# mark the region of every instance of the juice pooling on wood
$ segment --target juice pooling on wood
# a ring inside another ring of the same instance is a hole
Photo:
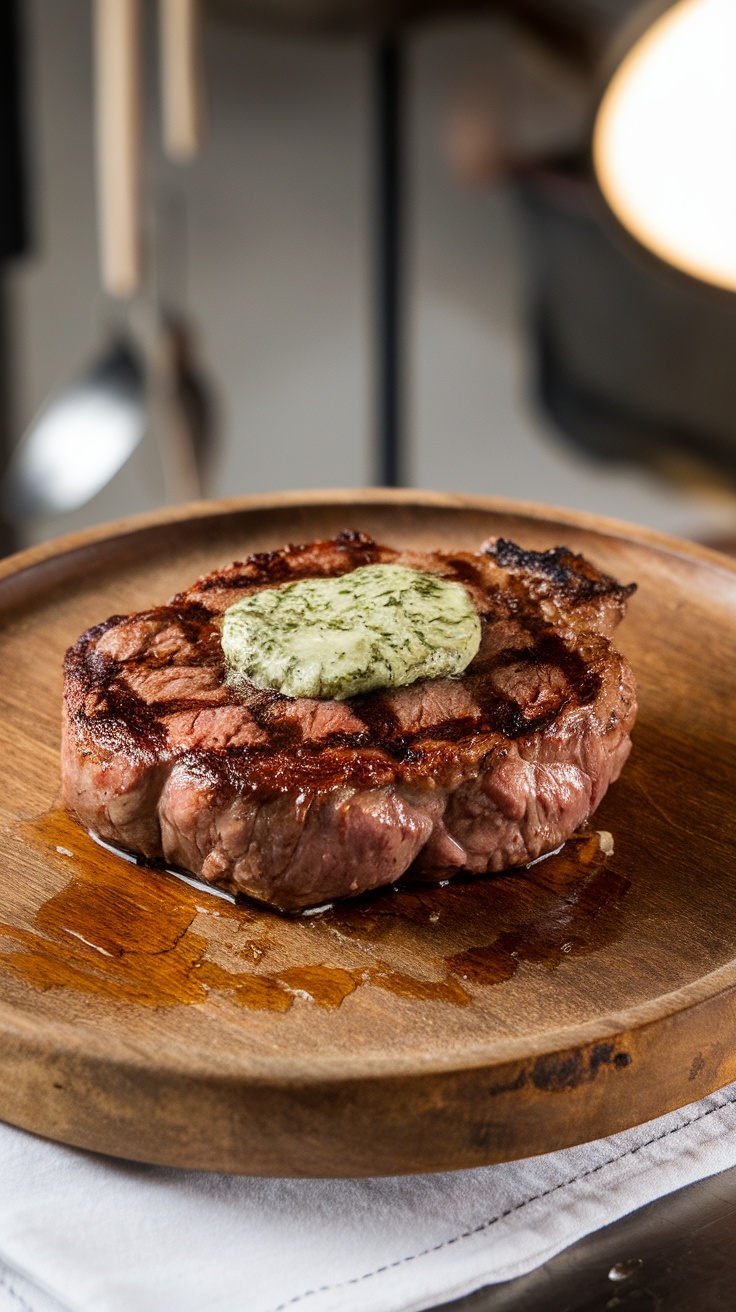
[[[44,854],[56,874],[71,876],[53,896],[37,907],[31,929],[0,921],[0,968],[40,990],[59,989],[150,1007],[202,1004],[211,993],[245,1009],[287,1012],[298,999],[332,1010],[357,990],[369,985],[407,999],[469,1006],[474,989],[509,981],[526,961],[554,969],[568,957],[593,951],[616,938],[619,905],[629,883],[608,866],[599,834],[592,830],[572,837],[563,851],[514,876],[492,881],[472,880],[446,888],[421,886],[374,894],[312,916],[308,927],[291,920],[294,948],[290,965],[273,968],[273,947],[282,923],[277,913],[252,905],[232,905],[174,881],[168,873],[132,864],[95,844],[59,809],[19,827],[22,840]],[[424,936],[422,973],[405,969],[417,935]]]

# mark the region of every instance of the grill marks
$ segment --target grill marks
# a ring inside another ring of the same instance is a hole
[[[590,660],[586,661],[579,650],[567,644],[554,632],[542,631],[530,645],[501,652],[478,682],[478,695],[482,707],[481,728],[501,733],[505,738],[514,739],[542,731],[550,725],[564,708],[585,706],[593,702],[601,687],[602,675]],[[516,686],[517,696],[503,689],[503,673],[511,674],[507,687],[512,690]]]
[[[544,729],[564,706],[590,704],[600,687],[601,675],[554,634],[548,633],[531,645],[502,652],[482,670],[474,670],[466,681],[477,711],[472,715],[441,717],[414,732],[404,730],[388,696],[377,692],[345,702],[343,718],[354,723],[352,731],[340,727],[316,736],[307,729],[321,708],[301,702],[302,715],[294,714],[295,702],[272,690],[253,690],[244,697],[228,688],[221,658],[208,667],[202,662],[188,667],[172,658],[150,661],[150,651],[119,663],[96,650],[72,651],[66,672],[87,675],[88,690],[76,716],[113,734],[115,725],[123,723],[138,737],[151,737],[151,747],[162,744],[167,719],[182,713],[204,711],[216,706],[241,705],[268,740],[263,750],[284,751],[308,743],[350,748],[378,747],[402,761],[426,739],[456,742],[469,733],[490,732],[512,739]],[[149,685],[156,687],[164,682],[168,680],[169,694],[161,699],[142,695]],[[503,689],[503,673],[510,672],[509,687],[517,683],[524,700]],[[184,682],[195,684],[191,696],[170,693]],[[524,674],[525,667],[534,674],[534,689],[530,689]],[[536,709],[541,687],[542,710]]]
[[[590,602],[621,610],[630,592],[563,547],[534,554],[500,538],[479,555],[403,552],[380,546],[360,532],[345,532],[334,539],[255,555],[206,577],[168,604],[130,617],[114,617],[84,634],[66,656],[69,707],[79,734],[103,751],[133,753],[141,759],[195,756],[209,776],[252,789],[327,788],[346,781],[374,786],[397,778],[409,780],[455,768],[459,756],[477,759],[495,746],[560,727],[560,717],[595,702],[612,659],[618,659],[606,639],[589,632]],[[484,641],[478,656],[462,679],[424,681],[393,693],[374,693],[337,704],[289,699],[272,690],[234,691],[227,683],[220,642],[219,617],[237,590],[252,590],[310,576],[335,576],[365,564],[396,560],[441,574],[467,586],[484,621]],[[567,621],[567,634],[552,626],[545,611],[551,600]]]

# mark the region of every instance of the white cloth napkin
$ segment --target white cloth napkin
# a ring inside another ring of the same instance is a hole
[[[0,1124],[0,1312],[264,1312],[420,1312],[489,1284],[524,1274],[586,1234],[679,1187],[736,1164],[736,1087],[735,1083],[697,1103],[629,1131],[576,1148],[509,1164],[441,1175],[362,1180],[271,1180],[179,1171],[123,1162],[56,1145]]]

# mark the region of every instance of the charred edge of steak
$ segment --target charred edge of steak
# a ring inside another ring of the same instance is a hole
[[[283,548],[251,554],[242,561],[236,561],[225,571],[216,571],[201,578],[191,588],[172,597],[173,605],[192,592],[204,593],[222,587],[225,578],[229,589],[264,584],[272,586],[292,581],[296,578],[347,573],[361,566],[376,563],[387,555],[395,555],[393,551],[379,546],[371,536],[359,530],[344,529],[333,538],[307,544],[288,543]],[[341,559],[337,568],[334,561],[324,562],[322,570],[317,557],[321,548],[339,552]]]
[[[472,588],[484,589],[482,559],[491,559],[520,583],[525,602],[530,603],[535,579],[556,590],[558,600],[574,607],[606,602],[615,604],[622,613],[626,602],[636,589],[636,584],[623,585],[591,564],[585,557],[561,545],[542,552],[527,550],[504,538],[488,540],[477,556],[470,552],[446,553],[415,553],[426,557],[427,567]],[[170,604],[188,603],[196,597],[203,606],[212,606],[207,594],[216,597],[218,593],[278,585],[308,577],[335,577],[365,565],[391,562],[401,555],[401,551],[378,544],[371,536],[359,530],[344,529],[332,538],[304,544],[291,543],[273,551],[259,552],[200,578],[188,589],[175,595]]]
[[[162,703],[147,703],[118,676],[127,668],[148,664],[151,658],[149,652],[138,653],[126,660],[117,660],[99,649],[99,643],[106,633],[129,620],[131,616],[115,615],[86,631],[64,656],[65,694],[72,721],[83,734],[93,733],[95,746],[112,754],[127,750],[151,759],[167,751],[167,734],[164,717],[176,710],[197,709],[200,703],[192,705],[184,699]],[[136,618],[144,622],[168,617],[179,626],[188,641],[197,646],[201,663],[221,667],[224,676],[224,663],[217,630],[211,613],[196,603],[178,607],[155,607],[138,613]],[[170,666],[168,659],[155,662],[162,670]]]
[[[114,754],[126,751],[153,760],[158,753],[165,751],[167,739],[166,730],[152,708],[118,678],[119,663],[97,649],[98,640],[125,617],[115,616],[88,631],[66,653],[64,661],[65,694],[71,719],[84,739],[91,739],[97,749]]]
[[[500,537],[488,541],[482,548],[483,554],[492,557],[500,567],[511,570],[541,574],[558,588],[565,592],[570,599],[585,600],[608,596],[624,603],[637,589],[636,583],[624,585],[595,567],[583,556],[572,552],[564,546],[559,546],[540,552],[524,549],[512,541]]]

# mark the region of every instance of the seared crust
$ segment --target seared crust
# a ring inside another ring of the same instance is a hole
[[[425,553],[381,547],[363,533],[346,532],[331,540],[260,553],[204,577],[169,603],[132,616],[115,616],[84,634],[65,656],[64,800],[87,827],[149,857],[176,862],[207,879],[291,909],[392,881],[408,869],[435,878],[457,869],[486,870],[522,863],[557,845],[596,805],[625,760],[636,707],[634,681],[627,663],[608,640],[632,592],[563,547],[531,553],[501,538],[488,542],[479,553]],[[396,563],[433,572],[465,585],[481,617],[483,634],[479,653],[461,678],[424,680],[405,688],[335,702],[299,699],[227,684],[218,619],[229,605],[249,592],[305,577],[331,577],[371,563]]]

